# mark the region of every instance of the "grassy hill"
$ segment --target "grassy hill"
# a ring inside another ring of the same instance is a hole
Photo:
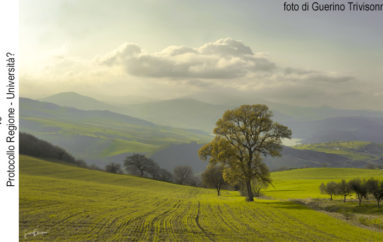
[[[354,178],[368,178],[372,177],[379,178],[383,177],[383,170],[348,168],[306,168],[302,169],[297,169],[285,171],[273,172],[271,173],[274,187],[269,187],[265,194],[274,198],[283,199],[292,199],[315,198],[328,198],[328,195],[320,194],[319,187],[322,182],[334,181],[338,182],[342,179],[348,180]]]
[[[183,186],[125,175],[117,175],[45,161],[21,155],[20,160],[20,240],[75,241],[108,241],[112,240],[137,241],[155,241],[162,240],[191,241],[244,241],[255,240],[278,241],[297,240],[322,241],[383,240],[383,233],[357,227],[323,213],[312,210],[302,205],[282,200],[259,200],[249,203],[236,192],[224,191],[222,197],[217,197],[215,190]],[[310,172],[300,178],[331,179],[340,178],[346,171],[322,173],[327,175],[318,178],[316,170],[307,170]],[[272,174],[275,180],[282,179],[292,180],[298,170]],[[34,230],[48,234],[24,238],[25,234]],[[280,193],[290,193],[285,186],[279,186],[277,181],[275,185]]]
[[[355,161],[368,161],[372,164],[383,165],[378,162],[382,162],[383,154],[383,144],[378,144],[370,142],[358,141],[349,141],[347,142],[333,142],[312,144],[300,145],[294,147],[295,149],[306,150],[310,150],[332,154],[340,155],[348,158]]]
[[[264,161],[271,170],[278,170],[288,168],[319,167],[341,167],[366,168],[368,165],[383,166],[383,145],[369,142],[355,141],[350,142],[338,142],[304,145],[292,147],[283,146],[282,157],[266,157]],[[194,171],[199,172],[203,171],[206,167],[208,163],[199,159],[198,155],[198,151],[202,146],[202,144],[192,143],[187,144],[172,144],[167,147],[154,152],[151,157],[163,167],[172,170],[178,165],[188,165],[192,167]]]
[[[22,98],[20,100],[20,125],[23,132],[29,133],[37,137],[64,148],[77,157],[92,163],[105,164],[105,160],[114,160],[118,162],[123,160],[127,153],[137,152],[150,153],[174,143],[207,142],[210,138],[208,135],[197,131],[173,128],[157,125],[147,121],[129,116],[107,111],[102,111],[96,110],[88,111],[59,106],[54,104]]]
[[[293,106],[281,104],[259,99],[252,96],[236,97],[228,95],[222,96],[222,99],[213,101],[217,104],[210,103],[209,98],[200,97],[196,99],[190,98],[183,98],[135,104],[128,104],[116,106],[110,105],[99,101],[93,98],[70,92],[56,94],[42,100],[65,106],[88,110],[90,109],[105,110],[126,114],[153,122],[158,124],[181,128],[202,130],[209,133],[213,130],[215,123],[227,109],[235,108],[243,104],[250,104],[263,103],[268,105],[273,112],[275,120],[289,127],[293,130],[293,137],[300,139],[305,143],[312,143],[336,141],[345,141],[360,140],[379,143],[383,143],[383,112],[364,110],[350,110],[336,109],[324,106],[320,107],[309,107]]]

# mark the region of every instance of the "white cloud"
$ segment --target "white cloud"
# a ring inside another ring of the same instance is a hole
[[[66,55],[63,48],[51,52],[51,56],[44,60],[45,65],[41,65],[39,70],[32,72],[22,72],[23,84],[21,88],[22,93],[40,92],[45,95],[63,91],[81,91],[95,97],[102,95],[128,96],[135,95],[162,99],[198,95],[198,93],[210,93],[213,97],[217,91],[224,93],[256,97],[275,102],[303,105],[326,105],[351,108],[356,107],[382,108],[378,104],[382,96],[381,88],[369,87],[354,77],[340,73],[313,70],[306,70],[298,68],[280,66],[268,57],[237,40],[227,38],[204,44],[196,48],[185,46],[169,46],[157,52],[147,52],[137,44],[125,43],[112,51],[94,59],[87,59]],[[39,87],[33,89],[33,84]]]
[[[228,38],[205,44],[198,48],[193,48],[182,46],[170,46],[158,52],[152,53],[144,53],[141,48],[134,44],[125,43],[100,60],[100,62],[109,65],[118,65],[123,66],[127,73],[134,76],[179,79],[191,78],[212,79],[225,79],[242,78],[254,72],[271,72],[276,66],[274,63],[264,58],[255,56],[251,48],[238,41]]]

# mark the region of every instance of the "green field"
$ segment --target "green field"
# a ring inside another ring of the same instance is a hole
[[[334,181],[338,182],[342,179],[348,180],[354,178],[368,178],[372,177],[379,178],[383,177],[383,170],[362,169],[352,168],[306,168],[304,169],[296,169],[285,171],[273,172],[271,176],[273,180],[273,186],[270,186],[265,192],[266,195],[278,199],[293,199],[316,198],[328,198],[328,195],[322,194],[319,193],[319,187],[322,182]]]
[[[374,171],[351,169],[338,170],[334,169],[321,170],[317,169],[297,170],[273,173],[275,188],[268,190],[267,195],[283,199],[261,199],[249,203],[235,191],[224,191],[222,197],[217,197],[215,190],[183,186],[125,175],[117,175],[45,161],[25,156],[20,157],[20,240],[73,241],[112,241],[136,241],[168,240],[181,241],[285,241],[289,240],[302,241],[362,241],[383,240],[383,233],[354,226],[344,221],[295,203],[284,200],[290,196],[310,197],[314,194],[321,196],[315,183],[319,183],[324,179],[337,179],[342,176],[350,177],[362,175],[361,171],[367,171],[366,176],[383,174]],[[310,181],[311,185],[293,194],[288,190],[299,190],[294,185],[294,176],[299,174],[302,181]],[[48,234],[24,237],[25,234],[34,230]]]

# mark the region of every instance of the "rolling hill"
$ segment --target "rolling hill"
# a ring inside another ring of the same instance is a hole
[[[41,100],[39,101],[52,103],[61,106],[67,107],[71,107],[83,110],[113,110],[113,106],[100,101],[96,99],[73,92],[63,92],[61,93],[57,93],[57,94],[40,99]]]
[[[215,122],[230,105],[215,105],[191,99],[180,99],[129,105],[119,108],[99,101],[95,99],[74,93],[61,93],[44,99],[66,106],[75,106],[79,108],[64,107],[45,102],[40,102],[28,99],[21,99],[20,103],[21,111],[21,129],[57,145],[61,146],[79,158],[84,159],[88,162],[104,166],[107,161],[122,162],[127,155],[136,152],[148,154],[163,167],[170,170],[179,165],[190,165],[196,173],[203,171],[207,164],[199,160],[197,152],[203,143],[208,141],[212,138],[202,131],[189,128],[193,127],[211,132]],[[383,119],[378,112],[355,110],[342,110],[325,107],[314,108],[294,107],[273,103],[271,107],[276,109],[275,118],[290,127],[293,131],[293,136],[300,138],[303,143],[310,143],[334,141],[348,141],[359,140],[367,144],[372,142],[383,143]],[[268,158],[264,161],[273,170],[284,168],[319,167],[325,166],[332,167],[364,167],[368,165],[383,166],[383,153],[370,154],[369,150],[362,152],[352,151],[355,157],[328,149],[316,149],[315,144],[293,148],[285,147],[281,158]],[[185,127],[190,129],[172,128],[167,126]],[[134,116],[126,115],[120,113],[128,113]],[[326,119],[317,120],[321,116]],[[83,110],[93,108],[98,110]],[[356,115],[351,118],[347,115]],[[167,125],[159,125],[154,122]],[[109,110],[99,110],[103,108]]]
[[[302,143],[316,143],[336,141],[352,141],[356,140],[379,143],[383,143],[383,117],[361,117],[353,116],[351,117],[337,117],[320,120],[304,122],[291,122],[286,124],[295,132],[295,136],[300,137],[304,142]]]
[[[90,97],[89,97],[72,92],[63,92],[41,99],[43,101],[53,103],[62,106],[75,108],[85,110],[108,110],[119,113],[125,114],[147,120],[157,124],[181,128],[202,130],[209,133],[213,130],[215,123],[229,107],[226,105],[216,105],[203,102],[188,98],[151,102],[136,104],[114,105],[110,105]]]
[[[198,153],[199,149],[203,146],[203,144],[193,143],[187,144],[173,144],[166,147],[157,151],[152,154],[151,158],[155,161],[162,167],[172,172],[176,166],[188,166],[192,167],[193,171],[196,173],[200,173],[204,171],[208,163],[203,161],[199,159]]]
[[[302,145],[298,145],[293,148],[300,149],[306,149],[334,154],[342,155],[350,159],[355,160],[376,161],[380,160],[383,156],[383,144],[379,144],[375,143],[358,141],[352,141],[348,142],[336,142],[322,143]]]
[[[275,120],[291,128],[293,132],[293,137],[301,140],[302,143],[312,143],[338,141],[350,141],[357,140],[380,143],[383,143],[383,112],[364,110],[355,110],[337,109],[325,106],[319,107],[304,107],[275,103],[250,97],[232,97],[228,96],[224,99],[220,100],[219,104],[214,104],[191,98],[184,98],[161,101],[155,101],[137,104],[129,104],[118,106],[113,106],[88,97],[72,93],[62,93],[43,99],[61,105],[89,109],[104,109],[137,117],[158,124],[180,128],[204,130],[203,131],[211,134],[216,122],[226,110],[244,104],[264,103],[268,105],[273,112]]]
[[[37,137],[64,148],[76,157],[83,159],[90,163],[102,165],[109,161],[121,162],[126,155],[133,152],[150,153],[172,144],[178,143],[199,142],[206,142],[211,138],[207,135],[200,131],[180,129],[157,125],[147,121],[129,116],[109,111],[92,110],[88,111],[72,108],[59,106],[51,103],[42,102],[24,98],[20,98],[20,122],[21,131],[29,133]]]
[[[310,241],[316,240],[320,241],[383,240],[383,233],[355,226],[327,214],[312,210],[302,205],[284,200],[276,200],[258,199],[254,202],[248,203],[234,191],[223,191],[222,197],[217,197],[214,190],[178,185],[125,175],[118,175],[50,162],[26,156],[20,156],[20,241],[38,240],[57,241],[109,241],[113,240],[146,241],[170,240],[179,241],[220,241],[224,240],[235,241],[263,240],[268,241],[285,241],[289,240]],[[273,192],[280,198],[285,194],[292,195],[291,190],[300,190],[299,180],[290,190],[286,190],[287,185],[279,185],[286,181],[291,185],[296,174],[290,174],[298,171],[287,171],[273,174],[273,178],[277,181]],[[347,174],[349,170],[308,170],[299,170],[301,179],[338,179]],[[33,231],[41,233],[35,236],[30,235]],[[310,191],[306,196],[311,196],[314,191]],[[349,172],[356,175],[358,170]],[[304,189],[299,193],[304,196]]]
[[[347,110],[335,109],[328,107],[294,107],[272,103],[268,104],[274,115],[275,120],[291,128],[293,132],[293,138],[299,139],[303,143],[312,143],[338,141],[348,141],[359,140],[379,143],[383,143],[383,113],[361,110]],[[174,127],[199,129],[211,133],[215,126],[215,122],[222,116],[225,111],[239,106],[242,104],[254,104],[250,102],[245,103],[226,105],[216,105],[191,99],[175,99],[171,100],[131,105],[127,105],[121,109],[125,113],[151,121],[155,123],[170,125]]]
[[[339,142],[305,145],[301,145],[293,147],[284,146],[280,157],[267,157],[264,161],[271,170],[275,170],[293,168],[316,167],[349,167],[364,168],[370,165],[377,166],[383,166],[383,145],[367,142],[353,141],[355,142]],[[202,146],[202,144],[192,143],[188,144],[178,144],[170,145],[153,153],[151,157],[163,167],[169,170],[173,170],[176,165],[188,165],[192,167],[194,171],[198,173],[203,171],[208,164],[198,158],[198,151]]]
[[[172,99],[174,100],[169,100],[146,103],[127,105],[121,109],[126,113],[160,124],[166,124],[174,127],[199,129],[209,133],[213,131],[216,122],[223,114],[226,110],[230,108],[229,106],[211,104],[192,99]]]
[[[265,193],[268,196],[279,199],[297,199],[320,198],[328,198],[328,194],[320,194],[319,187],[322,182],[334,181],[338,182],[342,179],[348,180],[355,178],[367,178],[373,177],[381,179],[383,175],[383,170],[379,169],[368,169],[346,168],[305,168],[303,169],[296,169],[285,171],[272,172],[271,177],[273,181],[273,186],[268,187]],[[342,196],[338,197],[342,200]]]

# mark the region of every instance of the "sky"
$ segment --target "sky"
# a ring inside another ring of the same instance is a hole
[[[110,102],[131,102],[189,97],[207,98],[213,102],[218,97],[234,95],[239,96],[252,96],[272,102],[304,106],[329,106],[338,108],[383,110],[383,87],[382,83],[383,69],[383,34],[382,27],[383,13],[349,12],[283,12],[283,1],[230,0],[143,0],[139,1],[117,0],[104,1],[98,0],[20,0],[20,80],[20,96],[39,99],[59,92],[72,91]],[[322,0],[321,3],[332,3]]]

